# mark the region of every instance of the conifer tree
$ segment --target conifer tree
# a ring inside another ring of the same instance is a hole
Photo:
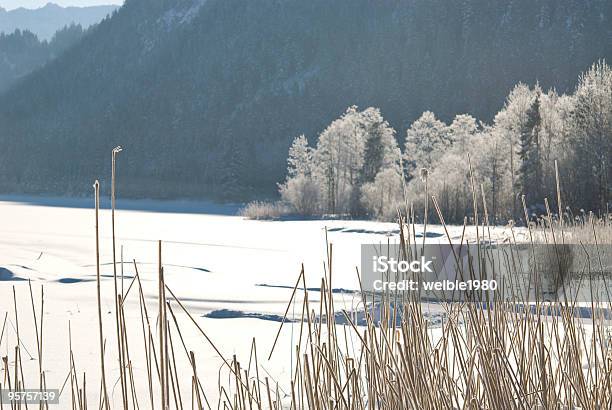
[[[312,153],[312,149],[308,146],[308,142],[305,136],[302,134],[294,140],[289,150],[288,163],[288,178],[294,177],[300,175],[310,175],[311,169]]]
[[[541,202],[542,182],[542,168],[540,146],[540,129],[541,125],[540,102],[540,95],[538,94],[531,105],[526,114],[526,120],[522,125],[520,130],[518,155],[521,162],[518,170],[519,174],[518,182],[522,191],[526,196],[528,201],[533,204],[537,204]]]

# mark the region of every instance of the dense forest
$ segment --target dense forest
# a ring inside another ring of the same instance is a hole
[[[0,94],[19,80],[58,56],[75,44],[83,37],[84,31],[80,25],[69,25],[57,31],[50,41],[40,40],[37,35],[27,30],[17,30],[9,34],[0,33]]]
[[[11,10],[6,10],[0,7],[0,31],[6,34],[14,32],[15,30],[28,31],[34,33],[42,41],[46,40],[49,41],[60,28],[72,25],[80,25],[85,29],[100,21],[117,9],[117,6],[109,5],[82,7],[62,7],[49,1],[44,7],[31,9],[23,7],[15,8]],[[27,7],[27,3],[22,5]]]
[[[520,82],[545,91],[554,86],[558,95],[573,93],[579,75],[600,58],[612,59],[612,2],[605,0],[381,0],[263,0],[257,1],[195,0],[128,0],[121,9],[95,27],[79,43],[0,97],[0,191],[72,194],[87,194],[94,178],[102,178],[103,188],[108,188],[110,150],[118,144],[126,148],[119,158],[119,195],[149,197],[217,197],[246,199],[275,195],[275,184],[285,178],[287,152],[295,136],[304,133],[312,146],[321,130],[351,106],[379,108],[395,133],[394,138],[404,151],[406,131],[427,110],[435,113],[436,119],[450,125],[457,114],[468,114],[490,125],[504,105],[507,95]]]
[[[361,111],[353,106],[323,130],[313,147],[303,135],[297,137],[289,150],[287,179],[280,187],[281,202],[273,204],[255,202],[246,207],[245,214],[254,218],[279,216],[282,212],[304,215],[340,214],[393,220],[410,209],[423,216],[427,207],[432,213],[432,220],[439,221],[441,214],[447,222],[461,223],[466,215],[473,215],[475,203],[490,223],[533,220],[546,216],[560,215],[566,219],[583,218],[588,211],[608,212],[612,197],[612,68],[601,60],[580,76],[577,88],[572,94],[560,95],[553,89],[545,91],[538,85],[530,87],[520,83],[511,91],[504,106],[495,116],[491,124],[484,123],[467,114],[456,115],[448,125],[429,111],[425,112],[406,130],[402,152],[397,142],[395,131],[383,117],[379,109],[371,107]]]

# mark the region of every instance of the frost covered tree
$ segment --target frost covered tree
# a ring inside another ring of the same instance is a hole
[[[288,160],[288,177],[294,177],[298,175],[310,175],[311,171],[312,154],[312,150],[308,145],[308,141],[304,135],[302,134],[294,140],[289,150]]]
[[[358,183],[363,164],[366,137],[363,129],[360,125],[360,116],[356,106],[348,108],[342,117],[334,121],[321,133],[315,150],[313,154],[314,168],[314,176],[320,188],[320,197],[323,202],[322,207],[326,212],[334,214],[350,212],[354,207],[351,202],[355,197],[353,190],[360,188]]]
[[[471,138],[478,133],[478,124],[475,118],[468,114],[461,114],[456,116],[451,124],[448,128],[449,138],[453,145],[464,153],[471,142]]]
[[[472,155],[473,167],[480,181],[483,185],[486,193],[488,212],[491,218],[489,223],[498,223],[503,222],[512,217],[508,212],[512,206],[512,198],[508,193],[512,191],[510,186],[512,182],[510,176],[510,159],[507,153],[507,142],[504,137],[503,133],[494,127],[486,127],[475,139],[473,146],[478,148],[473,150]]]
[[[453,221],[463,217],[459,215],[467,215],[470,193],[468,186],[468,165],[466,156],[460,155],[455,150],[449,150],[428,171],[427,180],[429,201],[433,195],[437,198],[438,203],[445,218]],[[421,179],[414,179],[409,183],[408,196],[413,203],[417,206],[417,214],[424,214],[425,192]]]
[[[496,114],[495,119],[495,125],[514,131],[517,141],[521,126],[527,121],[527,113],[533,103],[536,96],[542,92],[537,84],[532,90],[527,84],[519,83],[511,90],[501,111]]]
[[[467,114],[456,115],[450,126],[446,127],[446,142],[440,156],[429,168],[430,172],[428,177],[429,185],[428,189],[430,194],[436,196],[440,207],[444,215],[450,220],[456,220],[461,218],[469,212],[471,193],[469,185],[467,156],[477,145],[474,141],[479,132],[478,125],[475,118]],[[424,192],[420,193],[422,184],[419,180],[413,180],[409,185],[412,192],[419,196],[419,203],[424,202]]]
[[[556,180],[555,161],[564,172],[564,176],[571,168],[570,160],[573,150],[571,142],[571,114],[574,108],[574,100],[573,96],[563,95],[558,95],[555,90],[550,90],[546,93],[541,94],[540,99],[540,113],[541,117],[540,132],[540,154],[541,158],[543,194],[548,197],[551,202],[556,204]],[[568,181],[562,179],[563,185],[567,186]]]
[[[547,197],[554,212],[558,210],[556,177],[560,179],[562,204],[597,211],[607,210],[610,204],[612,172],[612,69],[602,60],[581,76],[574,95],[560,95],[553,89],[544,92],[537,83],[533,88],[520,83],[511,90],[503,107],[496,115],[492,124],[486,124],[467,114],[456,115],[448,127],[431,112],[424,112],[406,131],[405,149],[403,154],[399,151],[393,130],[376,107],[360,111],[353,105],[321,133],[315,148],[310,148],[304,136],[297,137],[290,149],[287,181],[280,187],[283,200],[300,213],[366,213],[374,218],[393,219],[406,203],[414,204],[416,213],[422,215],[431,195],[435,195],[447,222],[462,223],[464,216],[473,215],[473,188],[476,192],[479,208],[486,202],[489,223],[500,223],[510,219],[523,220],[520,195],[525,193],[528,206],[540,206]],[[424,185],[418,176],[422,168],[427,168],[427,202]],[[400,157],[407,166],[408,175],[406,187]]]
[[[398,209],[403,209],[403,203],[402,176],[400,166],[397,162],[380,170],[372,181],[365,184],[361,187],[362,203],[368,213],[378,219],[393,220],[396,218]]]
[[[533,90],[523,83],[518,83],[512,90],[508,96],[505,104],[501,111],[497,113],[494,119],[494,125],[500,136],[504,138],[507,144],[506,151],[509,158],[510,177],[511,181],[509,194],[511,203],[511,211],[512,219],[516,219],[519,214],[518,210],[519,208],[517,188],[517,173],[520,166],[520,160],[516,153],[518,146],[521,132],[527,120],[527,113],[533,103],[536,94],[539,90],[539,87]]]
[[[320,209],[319,204],[319,188],[316,183],[310,175],[298,174],[279,186],[279,189],[282,200],[290,206],[294,212],[300,215],[316,215]]]
[[[589,71],[581,76],[575,94],[574,107],[572,115],[573,127],[572,131],[574,148],[573,169],[575,174],[574,183],[576,199],[586,202],[585,206],[591,209],[606,210],[609,206],[612,177],[612,69],[603,61],[599,61],[592,66]]]
[[[287,180],[279,187],[282,199],[297,212],[302,213],[318,212],[335,214],[340,213],[360,214],[370,210],[362,199],[364,185],[372,183],[376,180],[380,182],[393,172],[397,173],[399,159],[401,154],[395,139],[395,132],[381,114],[379,109],[371,107],[360,112],[356,106],[350,106],[341,117],[335,120],[320,134],[316,147],[311,149],[304,135],[296,138],[289,150]]]
[[[373,182],[381,172],[385,172],[394,167],[399,160],[400,154],[395,135],[395,131],[382,116],[378,108],[370,107],[359,113],[359,125],[363,132],[365,139],[365,143],[363,157],[363,163],[359,177],[359,185],[362,186]],[[363,201],[358,198],[364,192],[360,189],[354,189],[351,203],[353,207],[352,214],[359,214],[363,211],[370,211],[367,207],[362,208]]]
[[[319,209],[319,189],[312,175],[312,148],[308,146],[308,141],[304,135],[300,135],[293,142],[289,150],[288,161],[288,175],[285,183],[279,185],[279,190],[283,201],[291,206],[292,210],[301,215],[314,215]]]
[[[451,142],[446,124],[438,120],[432,112],[426,110],[420,118],[415,121],[407,131],[405,143],[404,159],[404,163],[407,169],[409,177],[414,178],[421,168],[431,168],[442,155]]]

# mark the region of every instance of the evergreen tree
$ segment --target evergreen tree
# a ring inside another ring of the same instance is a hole
[[[506,99],[504,106],[501,111],[496,114],[494,120],[494,126],[497,134],[506,140],[506,152],[509,157],[509,180],[510,189],[508,193],[510,197],[511,209],[511,219],[516,219],[521,214],[518,210],[520,207],[516,189],[520,189],[520,185],[517,180],[518,169],[520,168],[520,159],[517,154],[521,132],[527,120],[527,113],[533,103],[535,96],[539,91],[539,87],[535,87],[535,90],[531,90],[526,84],[520,83],[515,85]]]
[[[311,215],[315,213],[320,209],[319,198],[319,189],[312,175],[313,161],[312,149],[308,145],[308,141],[304,135],[300,135],[299,137],[295,138],[289,150],[287,178],[284,184],[279,184],[279,191],[283,202],[290,205],[293,211],[300,215]]]
[[[245,177],[245,168],[248,161],[247,149],[243,142],[239,141],[234,135],[228,135],[224,142],[224,149],[220,166],[221,167],[220,174],[222,177],[218,185],[220,191],[219,196],[226,200],[235,200],[240,198],[248,187],[244,185]]]
[[[312,153],[312,149],[308,146],[308,142],[305,136],[302,134],[294,140],[289,150],[288,163],[288,179],[300,175],[305,175],[309,176],[311,172]]]
[[[360,177],[361,183],[365,183],[372,182],[381,169],[385,168],[398,161],[397,152],[397,142],[394,135],[395,131],[382,116],[379,109],[370,107],[360,113],[360,125],[363,129],[366,139],[365,144],[363,164]]]
[[[441,157],[446,149],[451,145],[451,141],[446,124],[436,118],[434,113],[427,111],[413,123],[407,131],[405,143],[404,159],[404,163],[407,168],[408,174],[411,178],[415,177],[421,168],[430,168],[434,166],[436,161]]]
[[[518,182],[522,191],[526,196],[529,203],[534,204],[539,204],[543,199],[541,195],[542,189],[542,167],[540,145],[540,129],[541,125],[540,102],[540,96],[539,93],[526,113],[526,120],[520,130],[520,134],[518,155],[521,162],[518,172],[519,174]]]
[[[363,158],[363,164],[358,177],[358,189],[354,189],[352,193],[351,204],[352,207],[351,212],[355,215],[364,213],[363,202],[360,197],[362,196],[362,186],[372,182],[377,178],[380,180],[379,173],[388,169],[399,161],[398,146],[395,137],[395,131],[382,116],[378,108],[369,107],[359,114],[359,125],[365,138],[365,144]]]

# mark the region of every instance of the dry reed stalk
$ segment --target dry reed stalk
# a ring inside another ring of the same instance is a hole
[[[162,260],[162,249],[161,241],[158,241],[158,314],[159,336],[159,347],[161,386],[161,404],[160,406],[162,410],[167,410],[169,406],[167,371],[166,327],[165,310],[166,301],[165,296],[164,282]]]
[[[128,408],[127,393],[127,389],[126,384],[124,354],[122,342],[123,340],[120,329],[120,318],[119,305],[117,301],[118,292],[116,250],[115,223],[116,193],[116,155],[123,150],[118,146],[113,149],[111,155],[111,219],[112,241],[113,273],[115,310],[115,318],[117,342],[118,358],[120,374],[121,390],[122,401],[124,410]]]
[[[106,376],[104,358],[104,342],[102,316],[101,298],[100,265],[100,252],[99,229],[99,208],[100,204],[99,189],[99,182],[96,180],[94,184],[95,206],[95,235],[96,257],[97,298],[98,314],[99,339],[100,351],[100,360],[101,380],[103,395],[101,395],[100,402],[103,403],[106,410],[110,409],[109,401],[106,382]]]

